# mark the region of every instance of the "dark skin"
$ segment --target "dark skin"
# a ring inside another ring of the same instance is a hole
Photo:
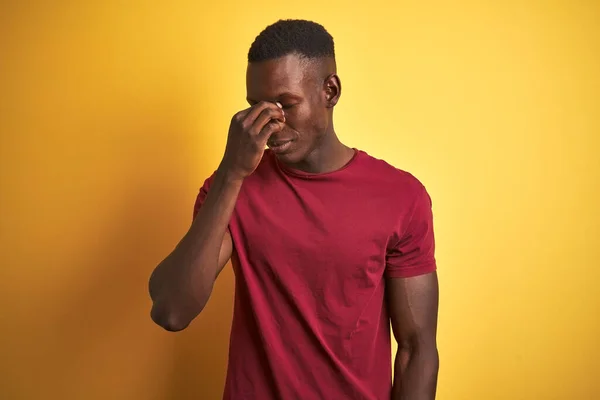
[[[278,159],[291,168],[313,173],[322,173],[339,169],[352,158],[354,150],[339,141],[333,127],[333,109],[341,96],[341,86],[334,59],[305,60],[294,54],[277,59],[247,65],[247,97],[250,107],[235,114],[231,122],[225,152],[208,195],[186,234],[171,253],[153,271],[148,285],[153,304],[151,315],[154,322],[169,331],[179,331],[186,328],[204,308],[210,296],[216,279],[231,257],[233,249],[231,236],[227,229],[242,183],[258,166],[266,145],[273,146],[292,140],[289,149],[277,154]],[[438,290],[437,276],[433,273],[415,278],[388,278],[386,282],[387,301],[394,335],[399,344],[395,367],[395,381],[392,391],[392,400],[430,400],[435,398],[438,363],[436,338]]]
[[[293,54],[282,58],[249,65],[247,71],[247,99],[250,105],[254,105],[261,101],[278,102],[283,106],[286,122],[281,131],[274,134],[272,140],[293,139],[292,147],[284,154],[278,154],[278,158],[292,168],[314,173],[328,172],[340,168],[352,158],[353,150],[340,142],[334,130],[333,121],[333,109],[341,96],[341,82],[336,73],[335,60],[325,59],[313,61],[301,59]]]
[[[439,362],[436,339],[438,306],[438,275],[434,272],[426,275],[408,278],[388,278],[386,282],[386,294],[393,332],[398,345],[394,371],[394,384],[392,390],[392,400],[435,400]]]

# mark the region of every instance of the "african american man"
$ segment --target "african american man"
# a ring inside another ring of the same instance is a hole
[[[232,117],[223,158],[213,174],[205,178],[194,205],[192,225],[173,251],[154,269],[149,282],[153,321],[168,331],[179,331],[187,327],[206,305],[218,275],[230,260],[235,276],[235,296],[224,400],[390,400],[431,400],[435,398],[439,360],[436,342],[438,295],[431,199],[423,184],[412,175],[341,141],[334,130],[333,110],[341,96],[341,82],[337,74],[333,38],[319,23],[303,20],[281,20],[263,29],[249,49],[246,82],[248,107]],[[392,381],[391,331],[399,344]]]

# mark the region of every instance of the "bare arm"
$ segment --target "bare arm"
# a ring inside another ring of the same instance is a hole
[[[156,268],[152,273],[149,284],[150,296],[153,302],[151,316],[154,322],[169,331],[178,331],[184,329],[202,311],[210,296],[217,277],[231,257],[232,251],[232,240],[227,228],[237,199],[242,181],[230,179],[225,172],[217,171],[214,181],[189,230],[176,247]]]
[[[262,157],[268,139],[272,134],[281,130],[285,122],[284,111],[279,103],[261,102],[247,109],[239,112],[232,118],[224,157],[218,169],[205,199],[188,231],[173,251],[155,268],[150,277],[149,290],[153,303],[151,314],[153,321],[165,329],[171,331],[179,331],[186,328],[191,322],[204,308],[211,294],[216,278],[232,255],[232,239],[227,229],[244,179],[256,169]]]
[[[438,304],[438,281],[436,272],[428,274],[409,278],[387,278],[386,286],[388,302],[393,332],[398,344],[398,350],[395,361],[394,382],[392,393],[392,400],[435,400],[439,360],[436,341]]]

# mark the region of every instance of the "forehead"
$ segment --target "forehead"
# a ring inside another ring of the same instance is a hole
[[[247,92],[247,97],[256,101],[265,100],[274,100],[278,98],[280,94],[287,92],[300,96],[306,90],[306,84],[310,79],[310,63],[307,62],[294,55],[290,55],[276,59],[248,64],[246,80]]]

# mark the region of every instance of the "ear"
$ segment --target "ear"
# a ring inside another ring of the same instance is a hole
[[[327,108],[331,108],[336,105],[341,95],[341,82],[337,74],[331,74],[324,80],[324,87],[325,99]]]

